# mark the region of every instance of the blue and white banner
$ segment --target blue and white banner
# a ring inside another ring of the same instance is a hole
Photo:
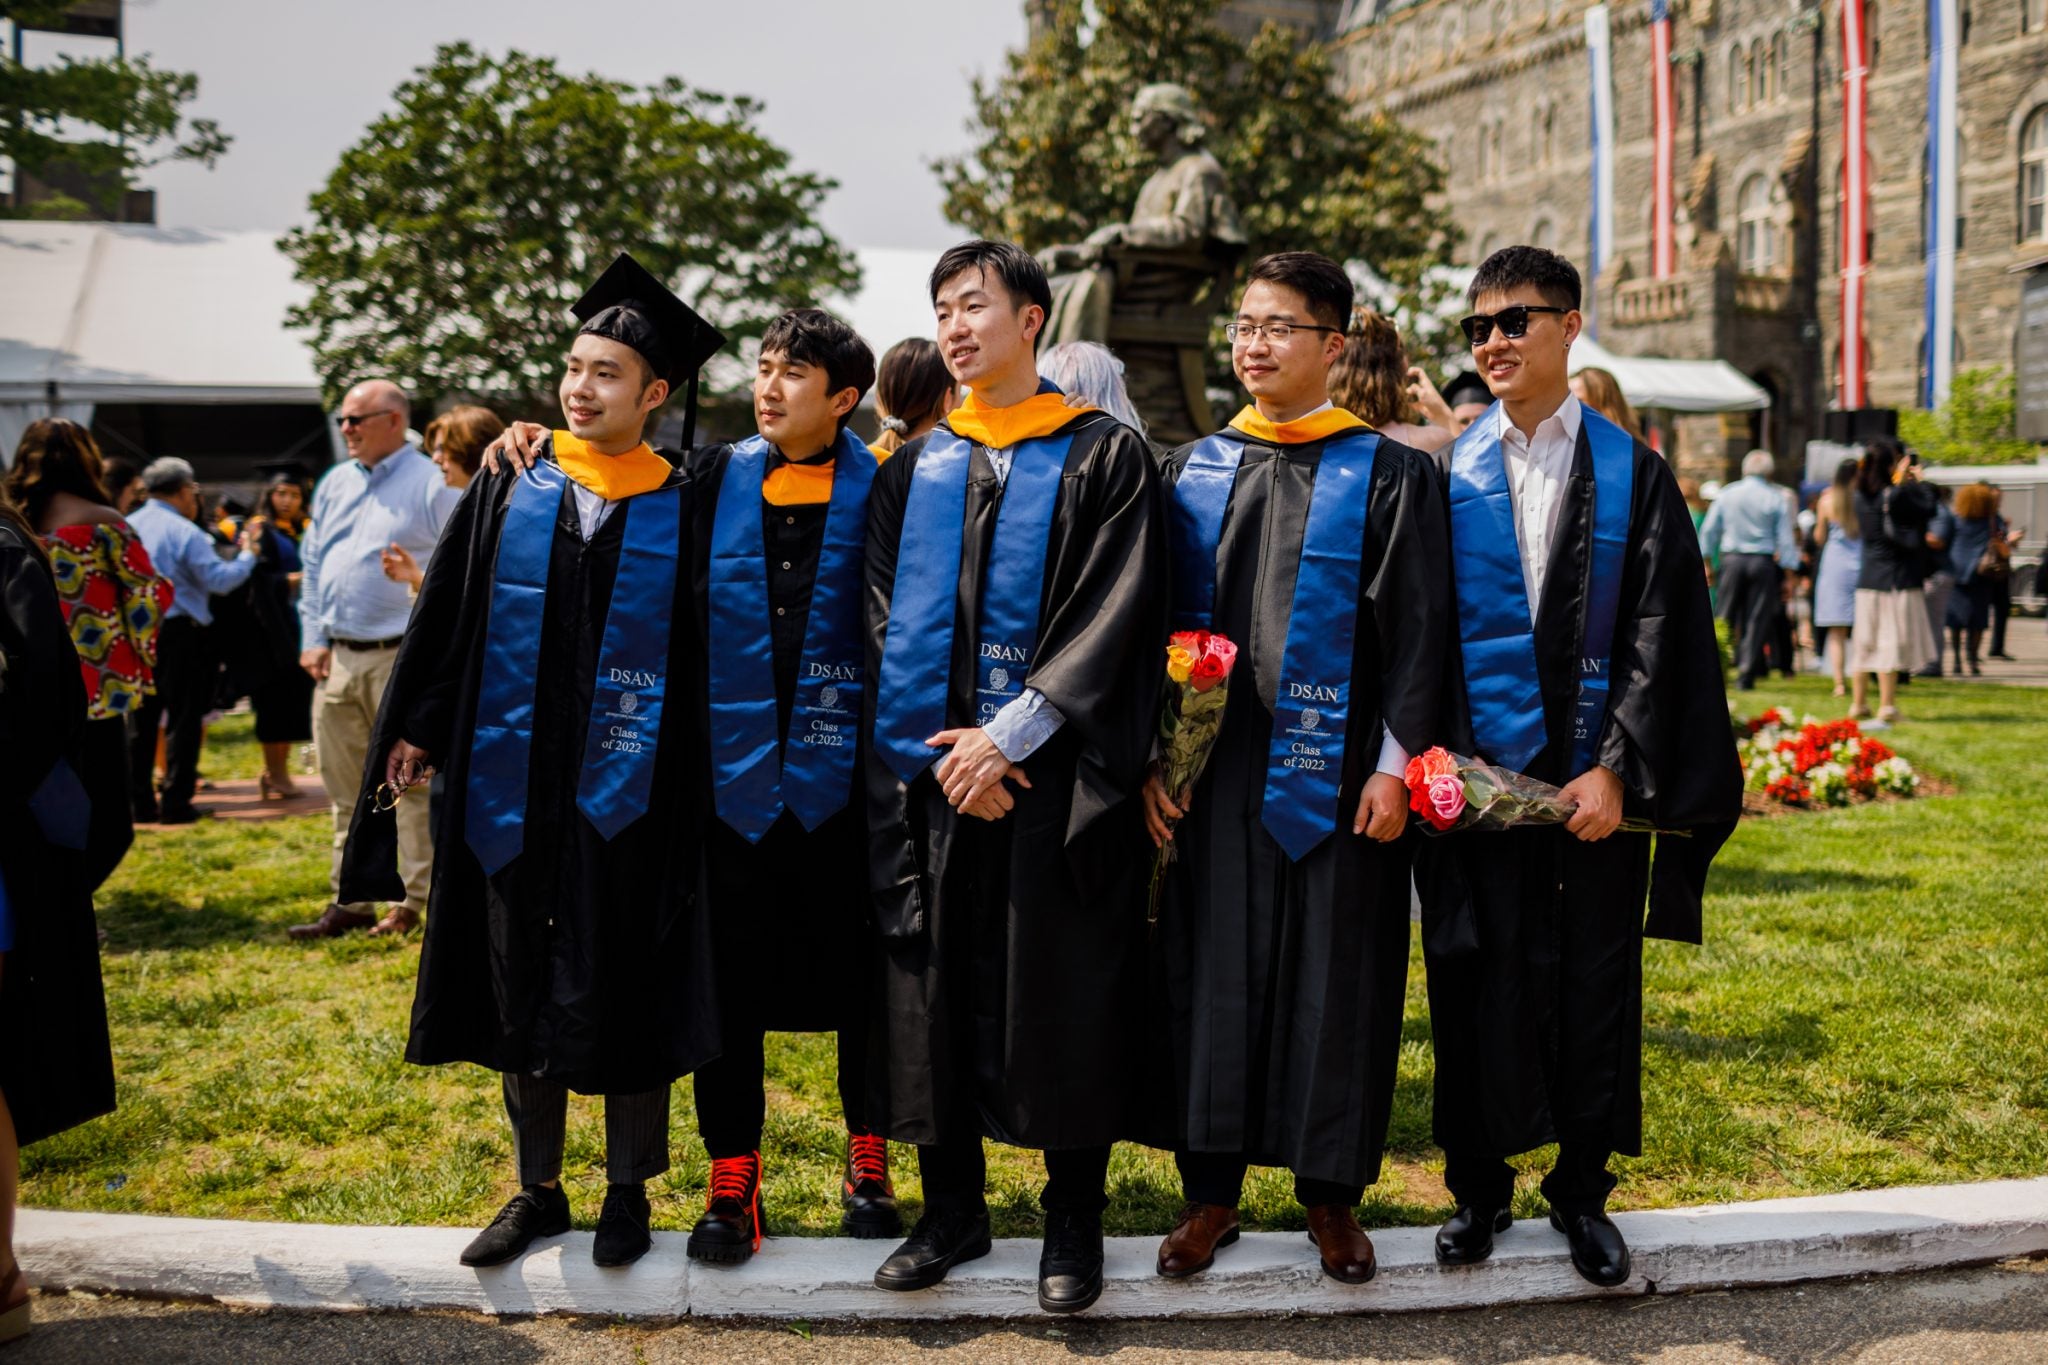
[[[1609,256],[1613,240],[1613,171],[1614,121],[1610,31],[1607,5],[1595,3],[1585,15],[1586,41],[1591,63],[1591,191],[1589,271],[1585,293],[1585,334],[1598,338],[1597,283]]]
[[[1925,339],[1921,405],[1930,409],[1942,406],[1949,394],[1953,370],[1956,239],[1958,208],[1958,67],[1960,32],[1957,0],[1928,0],[1930,49],[1928,99],[1926,267]]]

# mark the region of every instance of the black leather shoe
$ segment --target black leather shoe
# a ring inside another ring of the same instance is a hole
[[[849,1133],[848,1154],[842,1193],[842,1233],[857,1239],[900,1238],[904,1229],[889,1176],[886,1139],[878,1135]]]
[[[1460,1204],[1452,1217],[1438,1230],[1435,1239],[1435,1258],[1442,1265],[1468,1265],[1484,1261],[1492,1254],[1494,1235],[1507,1231],[1513,1221],[1511,1213],[1506,1209],[1490,1211]]]
[[[642,1184],[614,1184],[609,1187],[595,1231],[592,1254],[594,1263],[601,1267],[615,1267],[627,1265],[641,1258],[651,1247],[650,1206]]]
[[[924,1289],[940,1283],[953,1266],[988,1255],[992,1246],[986,1209],[970,1212],[928,1208],[905,1241],[878,1267],[873,1280],[878,1288],[900,1292]]]
[[[760,1203],[761,1161],[759,1151],[740,1157],[715,1158],[712,1163],[706,1210],[691,1231],[685,1248],[689,1259],[721,1264],[744,1264],[759,1248],[763,1236]]]
[[[477,1235],[460,1255],[462,1265],[477,1267],[501,1265],[519,1256],[537,1238],[560,1235],[570,1231],[570,1212],[566,1194],[558,1187],[531,1184],[526,1186],[507,1203],[489,1226]]]
[[[1039,1272],[1038,1301],[1041,1309],[1049,1313],[1077,1313],[1091,1306],[1099,1299],[1103,1285],[1104,1249],[1101,1216],[1048,1209]]]
[[[1552,1226],[1567,1236],[1573,1266],[1583,1278],[1600,1287],[1617,1287],[1629,1278],[1631,1265],[1630,1254],[1620,1230],[1604,1213],[1582,1214],[1566,1219],[1554,1211],[1549,1215]]]

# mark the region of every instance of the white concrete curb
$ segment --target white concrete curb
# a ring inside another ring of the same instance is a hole
[[[752,1262],[736,1269],[690,1265],[681,1234],[657,1233],[653,1252],[629,1269],[601,1270],[591,1265],[589,1233],[549,1239],[509,1267],[466,1270],[456,1260],[470,1230],[258,1223],[22,1210],[16,1248],[32,1282],[42,1287],[125,1292],[249,1305],[329,1309],[454,1307],[495,1314],[578,1313],[622,1318],[745,1317],[810,1320],[1007,1317],[1035,1313],[1036,1241],[1010,1238],[933,1289],[911,1294],[883,1293],[869,1279],[890,1244],[842,1239],[773,1238]],[[1688,1291],[1928,1269],[2048,1253],[2048,1178],[1901,1189],[1617,1215],[1633,1251],[1635,1275],[1619,1289],[1599,1292],[1572,1272],[1562,1238],[1542,1222],[1522,1222],[1498,1239],[1495,1256],[1480,1266],[1447,1270],[1433,1263],[1430,1228],[1377,1232],[1379,1275],[1366,1287],[1343,1286],[1323,1276],[1302,1233],[1249,1233],[1200,1277],[1173,1283],[1153,1274],[1156,1237],[1110,1239],[1105,1293],[1092,1315],[1123,1318],[1395,1312]]]

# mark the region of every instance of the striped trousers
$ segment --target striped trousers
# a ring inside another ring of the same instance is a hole
[[[564,1157],[568,1089],[556,1080],[502,1072],[503,1096],[513,1135],[518,1178],[522,1185],[559,1180]],[[604,1095],[607,1179],[614,1184],[641,1184],[669,1169],[668,1128],[670,1087],[653,1091]]]

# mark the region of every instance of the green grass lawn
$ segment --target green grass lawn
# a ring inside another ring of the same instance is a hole
[[[1909,760],[1961,787],[1957,796],[1747,822],[1716,865],[1702,950],[1657,942],[1646,950],[1646,1154],[1622,1164],[1619,1208],[2048,1173],[2048,863],[2040,828],[2048,813],[2048,690],[1916,682],[1902,700],[1912,719],[1888,737]],[[480,1225],[511,1190],[510,1149],[494,1076],[472,1067],[412,1068],[401,1061],[418,941],[290,943],[282,931],[324,905],[329,834],[325,816],[254,825],[211,824],[144,836],[101,898],[107,990],[120,1083],[120,1110],[25,1153],[23,1202],[34,1206],[337,1222]],[[787,1235],[834,1232],[841,1149],[829,1037],[772,1037],[766,1197],[770,1229]],[[1389,1170],[1367,1196],[1367,1225],[1431,1223],[1449,1211],[1429,1133],[1430,1038],[1419,947],[1414,948]],[[1112,1232],[1163,1231],[1178,1207],[1178,1181],[1166,1156],[1124,1146],[1112,1166]],[[652,1188],[657,1226],[687,1228],[700,1208],[707,1172],[685,1083],[677,1087],[671,1127],[677,1166]],[[1031,1154],[991,1148],[997,1233],[1030,1233],[1043,1169]],[[603,1190],[601,1108],[573,1102],[568,1177],[580,1222],[590,1224]],[[1265,1171],[1250,1181],[1244,1213],[1257,1226],[1300,1227],[1285,1173]],[[243,716],[216,727],[206,765],[213,775],[253,775],[257,762]],[[1744,702],[1838,714],[1822,683],[1762,686]],[[896,1149],[899,1192],[916,1200],[915,1160]],[[1541,1208],[1531,1179],[1524,1180],[1522,1213]]]

